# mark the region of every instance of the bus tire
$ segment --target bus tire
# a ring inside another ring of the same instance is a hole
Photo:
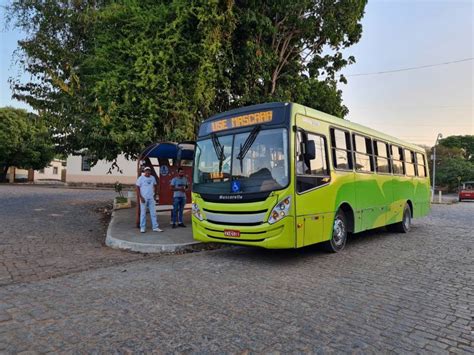
[[[333,230],[332,234],[331,239],[323,244],[326,251],[333,253],[339,252],[343,250],[346,244],[347,238],[347,219],[343,211],[339,210],[336,215],[334,221],[333,226]]]
[[[409,205],[407,204],[406,203],[404,207],[402,221],[399,222],[394,224],[388,225],[387,228],[389,231],[403,233],[407,233],[410,231],[411,227],[411,210]]]

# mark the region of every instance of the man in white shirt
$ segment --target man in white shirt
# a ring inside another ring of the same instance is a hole
[[[155,202],[155,198],[157,194],[157,183],[155,177],[151,175],[151,167],[144,167],[144,174],[139,177],[136,182],[136,186],[138,198],[140,203],[140,232],[145,234],[146,228],[146,212],[147,208],[149,209],[152,226],[153,231],[158,232],[164,232],[159,227],[157,220]]]

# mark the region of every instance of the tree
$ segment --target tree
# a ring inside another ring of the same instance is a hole
[[[51,142],[50,135],[43,123],[36,115],[29,113],[25,110],[6,107],[0,109],[0,181],[4,181],[9,167],[13,166],[26,169],[41,169],[48,165],[54,156],[54,147]]]
[[[220,109],[270,101],[295,101],[343,118],[348,112],[347,108],[342,104],[341,91],[337,89],[337,81],[345,83],[346,79],[342,76],[337,79],[335,74],[345,66],[354,62],[354,57],[343,58],[341,50],[359,41],[363,30],[359,20],[363,18],[366,0],[309,0],[275,1],[241,0],[235,2],[236,28],[232,33],[229,64],[226,68],[225,75],[230,88],[224,88],[219,96],[221,102]]]
[[[463,149],[463,157],[467,160],[474,163],[474,135],[457,135],[455,136],[450,136],[440,140],[439,144],[445,147]]]
[[[276,1],[160,0],[122,0],[113,2],[96,0],[46,1],[15,0],[10,7],[10,15],[15,25],[28,32],[28,37],[20,43],[20,61],[33,78],[29,83],[12,80],[15,97],[28,103],[39,112],[53,129],[57,145],[66,154],[85,148],[94,159],[114,159],[120,152],[134,157],[149,143],[159,140],[181,140],[194,138],[197,126],[205,117],[234,107],[270,101],[296,101],[341,117],[348,113],[336,83],[345,81],[345,77],[335,75],[344,66],[354,62],[354,57],[343,58],[341,50],[359,41],[362,32],[361,21],[367,0],[280,0]]]
[[[474,180],[474,162],[473,158],[474,150],[474,136],[465,135],[467,136],[450,136],[441,140],[440,141],[436,148],[436,184],[445,187],[452,192],[458,186],[458,177],[461,177],[461,181],[469,181]],[[430,170],[432,171],[432,166],[430,166]],[[433,152],[431,148],[431,155]]]

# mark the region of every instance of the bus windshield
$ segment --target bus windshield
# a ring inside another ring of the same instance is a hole
[[[251,193],[268,191],[280,189],[287,186],[289,181],[288,148],[288,135],[287,130],[283,128],[262,130],[258,128],[246,133],[231,134],[198,141],[196,145],[193,181],[193,190],[198,193],[217,194],[240,193]]]

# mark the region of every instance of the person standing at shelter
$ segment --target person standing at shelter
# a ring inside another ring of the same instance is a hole
[[[178,177],[174,177],[171,181],[171,185],[173,193],[173,201],[172,228],[176,228],[177,224],[180,227],[186,227],[183,222],[183,213],[186,202],[186,192],[188,188],[188,182],[186,176],[184,176],[184,170],[180,167],[178,170]]]
[[[150,213],[150,217],[153,231],[158,232],[164,232],[159,227],[157,220],[155,202],[155,198],[157,195],[157,189],[158,187],[157,182],[154,176],[151,176],[151,167],[144,167],[144,174],[139,177],[136,182],[137,195],[140,203],[140,232],[145,234],[146,228],[146,212],[148,207]]]

